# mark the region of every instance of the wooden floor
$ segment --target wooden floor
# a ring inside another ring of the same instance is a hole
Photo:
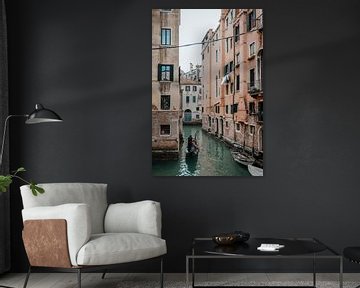
[[[83,273],[82,278],[82,287],[87,288],[104,287],[108,288],[149,287],[158,287],[159,279],[159,274],[154,274],[150,273],[142,274],[109,273],[104,280],[101,277],[101,273]],[[248,273],[234,274],[224,273],[220,274],[216,273],[210,274],[198,274],[197,281],[209,283],[213,281],[220,281],[228,282],[231,278],[231,281],[250,281],[253,283],[261,285],[273,281],[281,283],[287,283],[292,280],[295,285],[303,281],[307,281],[311,284],[312,278],[312,274],[302,273],[298,274],[288,273]],[[77,288],[76,273],[32,273],[27,288]],[[10,273],[0,276],[0,285],[8,286],[16,288],[22,288],[26,274],[14,274]],[[165,274],[165,288],[172,288],[185,287],[185,274]],[[331,287],[338,287],[338,274],[332,273],[319,273],[316,280],[320,283],[323,281],[333,281]],[[360,284],[360,273],[344,274],[344,287],[355,287],[354,284]],[[323,283],[320,287],[327,286]]]

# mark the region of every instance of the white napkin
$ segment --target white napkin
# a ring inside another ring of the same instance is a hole
[[[273,251],[275,252],[284,247],[284,245],[277,244],[273,244],[263,243],[258,247],[257,248],[258,250],[263,251],[267,251],[271,252]]]

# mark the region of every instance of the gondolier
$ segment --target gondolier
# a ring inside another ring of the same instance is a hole
[[[197,143],[196,138],[193,138],[191,134],[188,138],[187,149],[187,155],[196,156],[198,154],[199,150],[198,144]]]

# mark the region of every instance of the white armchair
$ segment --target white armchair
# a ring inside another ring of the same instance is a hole
[[[126,204],[125,203],[108,205],[106,193],[107,184],[81,183],[54,183],[38,185],[45,189],[45,194],[33,196],[28,185],[22,186],[21,191],[24,208],[22,212],[24,224],[23,237],[24,244],[30,264],[29,270],[24,284],[26,288],[31,271],[35,268],[44,267],[63,271],[78,272],[78,287],[81,288],[81,271],[106,270],[118,264],[149,259],[159,257],[161,261],[160,283],[163,288],[163,281],[162,256],[167,253],[166,241],[161,238],[161,213],[160,204],[150,200]]]

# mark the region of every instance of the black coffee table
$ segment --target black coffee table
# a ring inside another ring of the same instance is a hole
[[[343,288],[343,260],[342,255],[338,254],[337,252],[315,238],[289,238],[285,239],[271,238],[250,238],[247,242],[226,246],[220,246],[216,244],[209,238],[195,238],[192,245],[191,254],[186,256],[186,287],[189,287],[189,276],[190,266],[191,264],[192,283],[191,287],[206,287],[195,285],[195,259],[232,259],[230,258],[248,259],[313,259],[313,285],[309,286],[292,286],[295,287],[316,287],[316,260],[323,259],[334,259],[339,261],[339,287]],[[284,248],[279,249],[277,252],[269,252],[259,251],[257,248],[263,243],[270,243],[284,245]],[[230,286],[233,287],[249,287],[247,286]]]

